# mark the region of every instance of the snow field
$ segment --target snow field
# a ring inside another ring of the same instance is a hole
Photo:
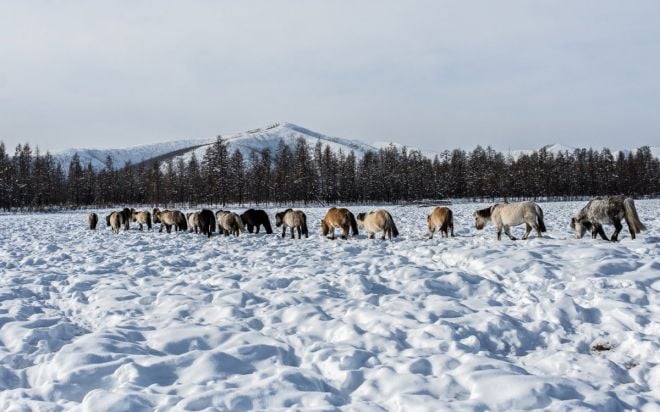
[[[86,230],[86,213],[2,215],[0,219],[0,409],[146,410],[355,409],[365,410],[528,409],[658,409],[660,396],[660,259],[660,200],[635,201],[640,217],[649,229],[632,241],[625,227],[620,243],[574,238],[567,223],[585,202],[542,203],[548,232],[543,240],[531,235],[529,241],[496,241],[494,226],[476,232],[471,213],[486,204],[453,204],[456,238],[425,240],[427,207],[389,207],[402,236],[392,242],[366,240],[365,234],[347,241],[323,239],[318,226],[327,208],[306,208],[311,238],[298,240],[265,234],[207,238],[189,233],[123,232],[113,235],[102,218],[97,232]],[[355,214],[376,207],[350,207]],[[523,225],[512,231],[521,235]]]

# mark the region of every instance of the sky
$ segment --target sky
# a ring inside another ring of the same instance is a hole
[[[277,122],[291,122],[327,135],[373,141],[391,141],[429,150],[439,150],[490,145],[500,150],[537,148],[554,142],[574,147],[635,148],[643,145],[660,146],[660,1],[417,1],[160,1],[0,1],[0,138],[11,151],[18,143],[29,142],[43,151],[75,147],[115,148],[180,139],[210,137],[262,127]]]

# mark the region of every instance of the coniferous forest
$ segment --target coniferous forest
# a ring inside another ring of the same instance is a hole
[[[252,152],[247,158],[238,150],[231,152],[220,136],[206,151],[203,157],[177,158],[161,163],[157,161],[118,165],[109,156],[101,170],[96,170],[75,155],[67,166],[59,164],[53,156],[32,148],[30,144],[18,145],[12,156],[0,142],[0,207],[4,210],[35,210],[55,208],[101,207],[115,205],[179,205],[272,204],[397,203],[454,198],[483,199],[571,199],[601,195],[624,194],[636,197],[660,195],[660,161],[653,157],[649,147],[642,147],[629,153],[580,149],[554,154],[543,149],[515,158],[492,149],[479,146],[471,151],[458,150],[446,151],[432,159],[424,157],[420,152],[389,146],[359,158],[353,153],[335,152],[319,141],[313,146],[301,137],[292,147],[281,142],[275,151]]]

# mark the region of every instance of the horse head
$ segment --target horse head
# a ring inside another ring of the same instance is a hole
[[[492,212],[492,207],[491,207],[479,210],[477,210],[474,214],[475,222],[475,226],[477,230],[482,230],[485,226],[488,220],[490,220]]]

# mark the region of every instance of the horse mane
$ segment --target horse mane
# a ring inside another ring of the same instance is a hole
[[[477,215],[483,218],[490,218],[492,214],[493,206],[490,207],[478,210],[476,212]]]

